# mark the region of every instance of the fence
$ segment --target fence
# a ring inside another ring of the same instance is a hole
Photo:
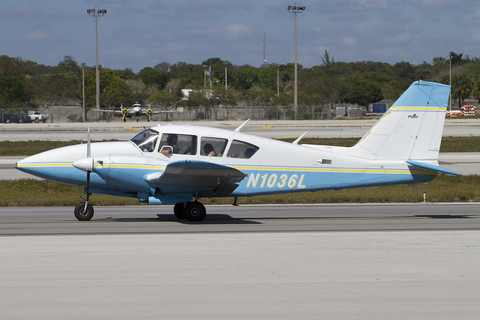
[[[243,120],[247,119],[258,120],[273,120],[294,119],[294,111],[293,106],[247,106],[237,106],[219,107],[217,110],[217,120]],[[188,121],[208,119],[215,119],[215,111],[210,107],[184,107],[175,109],[175,112],[169,113],[154,114],[151,119],[154,121]],[[39,108],[38,111],[49,116],[47,123],[64,122],[82,122],[82,110],[81,106],[71,106],[54,106],[47,109]],[[324,106],[307,106],[309,107],[298,106],[297,113],[297,119],[301,120],[314,119],[321,119],[323,120],[335,118],[335,114],[329,105]],[[121,115],[109,116],[109,118],[104,114],[100,114],[97,120],[104,121],[122,121]],[[0,116],[2,113],[14,114],[26,114],[27,110],[10,109],[0,108]],[[96,118],[93,111],[87,107],[87,121],[91,121]],[[126,121],[135,121],[135,119],[130,119]],[[150,108],[145,105],[145,109]],[[157,110],[153,106],[152,109]],[[144,117],[141,121],[145,121]]]

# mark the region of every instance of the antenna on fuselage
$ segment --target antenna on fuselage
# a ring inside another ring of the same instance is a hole
[[[250,120],[251,119],[247,119],[246,121],[234,130],[234,131],[239,132]]]
[[[303,134],[292,143],[294,144],[299,144],[300,140],[309,132],[307,131]]]

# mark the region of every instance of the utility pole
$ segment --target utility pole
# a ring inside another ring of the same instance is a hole
[[[451,96],[452,80],[451,76],[452,78],[452,64],[451,53],[449,54],[450,70],[449,75],[450,79],[449,80],[450,85],[451,89],[450,87],[449,104],[449,110],[451,113]]]
[[[85,100],[85,69],[86,63],[81,63],[82,71],[82,95],[83,99],[82,110],[82,117],[84,123],[86,120]]]

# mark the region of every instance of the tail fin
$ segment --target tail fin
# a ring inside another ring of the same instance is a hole
[[[426,81],[415,81],[402,95],[387,112],[357,144],[349,149],[348,154],[354,156],[367,159],[398,160],[437,160],[440,147],[443,129],[450,90],[450,86]]]

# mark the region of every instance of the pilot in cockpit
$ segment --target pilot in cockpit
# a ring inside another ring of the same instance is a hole
[[[169,134],[167,138],[167,144],[172,147],[174,155],[175,153],[179,153],[179,146],[177,144],[178,136],[175,134]]]

